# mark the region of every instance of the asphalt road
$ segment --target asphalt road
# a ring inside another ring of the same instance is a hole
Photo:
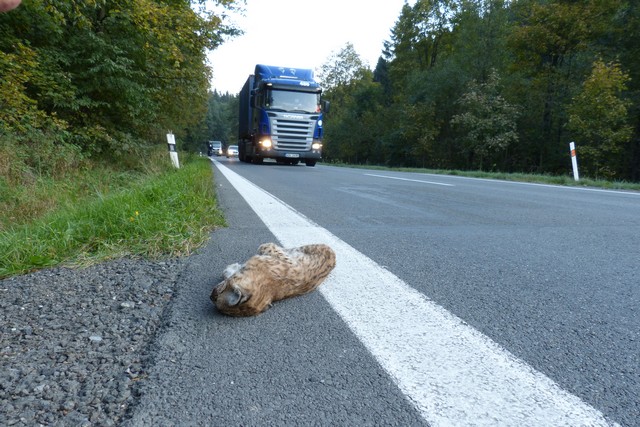
[[[602,191],[439,176],[317,166],[248,165],[218,157],[220,163],[254,183],[370,259],[565,390],[604,414],[608,422],[631,426],[640,424],[640,193]],[[427,425],[413,398],[407,396],[320,292],[281,302],[260,316],[243,320],[218,315],[207,296],[227,264],[247,259],[261,243],[277,239],[215,166],[219,202],[226,214],[230,227],[214,232],[210,244],[189,260],[165,331],[157,340],[156,363],[148,376],[140,404],[134,408],[129,425]]]

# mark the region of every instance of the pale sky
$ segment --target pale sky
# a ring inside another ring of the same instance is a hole
[[[247,0],[245,16],[234,15],[231,20],[246,33],[230,40],[208,55],[213,71],[212,88],[222,92],[238,93],[249,74],[253,73],[256,64],[261,64],[299,68],[317,69],[326,62],[332,53],[338,53],[349,41],[353,44],[357,53],[373,69],[382,53],[384,40],[390,40],[390,32],[398,18],[405,0],[327,0],[317,1],[295,0]],[[409,0],[411,6],[415,0]]]

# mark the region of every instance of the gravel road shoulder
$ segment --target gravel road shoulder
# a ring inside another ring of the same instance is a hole
[[[157,332],[164,322],[165,312],[176,290],[176,284],[183,261],[169,260],[154,262],[124,258],[84,269],[54,268],[0,281],[0,425],[78,425],[116,425],[125,415],[128,407],[135,402],[139,383],[146,377],[146,369],[151,363],[151,345]]]

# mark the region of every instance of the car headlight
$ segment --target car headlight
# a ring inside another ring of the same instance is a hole
[[[322,144],[316,142],[312,144],[312,149],[317,150],[319,150],[322,146]]]
[[[270,139],[265,139],[260,141],[260,145],[264,148],[270,148],[272,145],[272,143]]]

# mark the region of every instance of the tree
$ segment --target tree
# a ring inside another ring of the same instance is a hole
[[[637,58],[640,58],[640,2],[629,1],[620,8],[616,16],[608,37],[600,39],[601,44],[596,47],[598,53],[606,61],[619,60],[622,69],[629,73],[630,80],[626,83],[628,88],[625,92],[625,98],[631,102],[629,109],[630,123],[635,123],[633,136],[631,140],[629,152],[623,165],[620,177],[634,181],[640,181],[640,62]]]
[[[403,6],[399,17],[391,31],[391,40],[384,43],[384,55],[386,60],[389,64],[389,72],[391,80],[396,83],[395,89],[401,88],[405,78],[420,62],[415,45],[419,36],[418,31],[417,18],[414,13],[412,7],[405,3]]]
[[[459,101],[463,112],[452,118],[452,124],[459,126],[462,132],[465,150],[469,157],[469,166],[478,168],[482,170],[491,156],[504,151],[511,144],[517,141],[516,123],[518,108],[510,104],[500,95],[500,79],[495,69],[490,75],[486,83],[479,83],[473,80],[469,83],[467,91]]]
[[[351,82],[348,86],[340,87],[341,91],[340,102],[337,109],[332,110],[325,126],[326,150],[327,158],[354,163],[377,163],[383,158],[382,153],[381,127],[380,123],[383,93],[380,85],[373,82],[370,70],[365,78]]]
[[[397,81],[401,81],[403,77],[409,75],[414,69],[423,70],[434,67],[438,61],[439,55],[449,42],[449,36],[458,5],[458,0],[417,0],[413,6],[404,4],[399,18],[391,32],[391,41],[385,43],[385,49],[386,59],[390,61],[392,73]]]
[[[377,131],[379,124],[379,116],[377,112],[381,107],[383,95],[381,84],[373,82],[373,74],[359,56],[350,42],[336,54],[332,54],[321,68],[319,75],[325,89],[324,97],[331,101],[331,110],[327,118],[325,128],[325,158],[354,162],[368,162],[378,153],[381,142],[380,135]]]
[[[451,48],[444,61],[452,63],[444,66],[459,69],[466,80],[475,79],[480,82],[487,82],[490,72],[495,71],[503,75],[507,72],[510,58],[506,44],[508,34],[512,31],[511,12],[505,0],[468,0],[461,3],[458,12],[453,20],[454,25],[451,31]]]
[[[382,86],[386,99],[385,103],[387,106],[390,102],[392,93],[391,80],[389,74],[389,63],[381,56],[379,58],[373,73],[373,81],[380,84]]]
[[[322,83],[324,90],[331,91],[339,87],[348,85],[351,81],[363,78],[368,69],[366,65],[360,56],[356,51],[352,43],[348,42],[341,50],[336,53],[332,53],[324,64],[320,68],[318,74],[318,78]]]
[[[520,76],[519,98],[523,100],[528,112],[520,126],[525,129],[531,129],[532,138],[524,144],[535,148],[537,170],[556,172],[562,170],[565,149],[564,145],[565,139],[566,109],[571,100],[572,93],[578,88],[584,72],[588,72],[589,60],[589,51],[594,42],[605,35],[620,4],[620,0],[603,1],[597,0],[554,0],[542,2],[538,0],[522,0],[513,6],[518,25],[514,26],[509,38],[509,46],[516,59],[511,69]]]
[[[227,144],[237,138],[237,128],[238,104],[237,97],[227,93],[223,95],[215,91],[209,95],[207,118],[207,134],[209,139],[222,141]]]
[[[628,75],[622,71],[619,64],[614,62],[606,64],[601,60],[596,60],[593,65],[592,73],[584,83],[582,90],[573,100],[569,108],[569,119],[567,125],[578,145],[581,156],[581,167],[589,173],[597,177],[614,178],[621,169],[621,160],[620,155],[628,146],[633,130],[628,121],[628,109],[630,101],[622,98],[622,94],[626,89],[626,82],[630,80]]]
[[[226,35],[236,34],[237,30],[224,24],[219,16],[207,10],[207,3],[223,8],[234,8],[235,0],[194,1],[193,5],[187,0],[71,0],[63,2],[31,0],[10,13],[0,15],[0,71],[11,74],[12,86],[0,92],[0,106],[8,106],[0,114],[0,122],[5,130],[20,138],[28,138],[36,143],[40,139],[32,133],[65,128],[66,133],[59,133],[66,143],[78,145],[88,154],[111,158],[150,141],[163,141],[166,130],[172,130],[179,137],[192,134],[206,113],[209,71],[206,65],[206,50],[217,47]]]

